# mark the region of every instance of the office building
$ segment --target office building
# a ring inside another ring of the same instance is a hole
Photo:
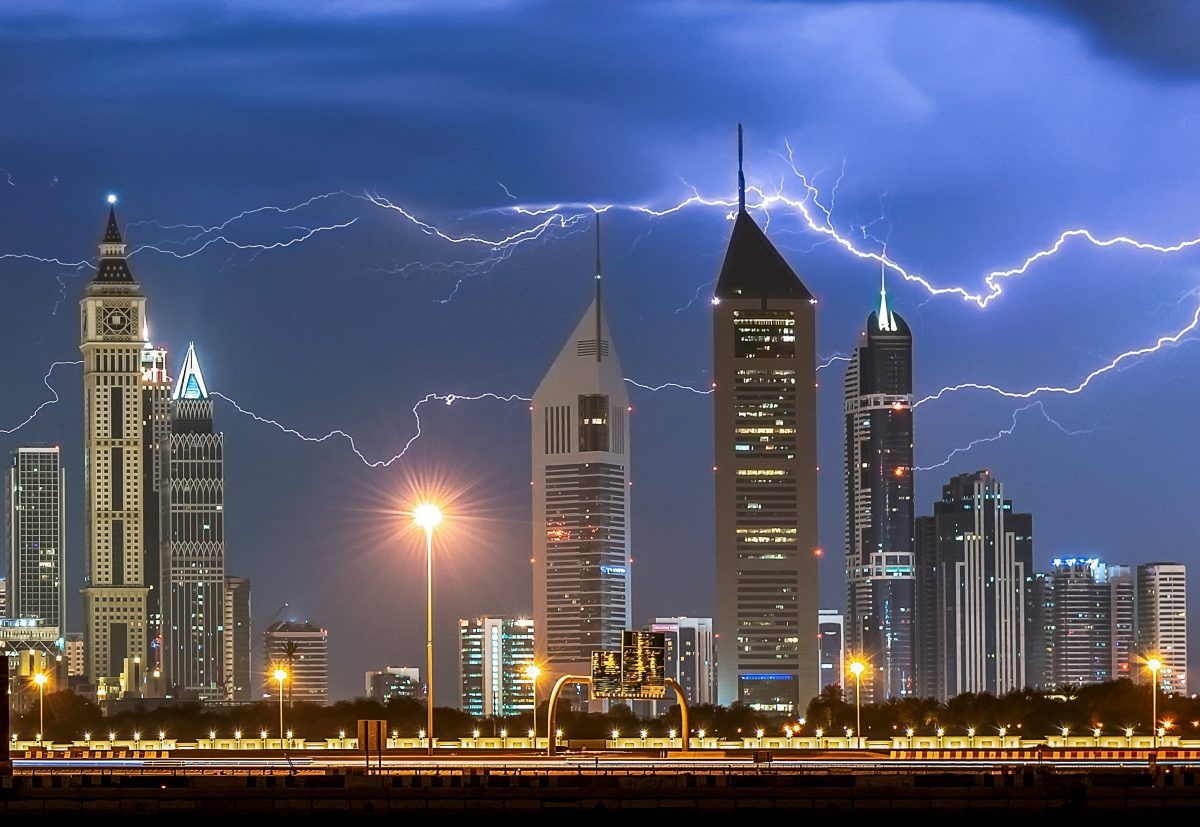
[[[679,682],[688,704],[701,705],[715,704],[716,700],[717,666],[715,656],[712,619],[693,617],[659,617],[649,625],[649,631],[663,633],[665,646],[664,661],[664,675]]]
[[[821,609],[818,614],[818,637],[820,680],[821,691],[830,686],[843,687],[843,677],[845,673],[845,635],[843,614],[836,610]]]
[[[464,712],[477,717],[506,717],[530,712],[534,707],[535,683],[526,670],[535,663],[535,622],[529,619],[486,617],[460,619],[459,629],[461,707]],[[541,676],[538,682],[547,681],[547,676]]]
[[[224,632],[224,682],[226,699],[239,703],[252,701],[255,686],[252,638],[251,583],[248,578],[225,575],[223,620]]]
[[[394,699],[424,700],[426,692],[420,677],[420,670],[416,667],[398,667],[388,666],[379,670],[369,671],[365,673],[366,695],[369,699],[386,703]]]
[[[719,666],[718,701],[725,705],[739,702],[756,709],[791,713],[802,711],[818,689],[817,617],[818,597],[815,299],[746,210],[739,126],[739,206],[713,298],[716,591],[715,631]]]
[[[144,575],[147,586],[147,614],[150,674],[159,678],[149,682],[148,692],[161,696],[166,686],[164,675],[163,585],[161,539],[162,527],[161,489],[164,470],[164,447],[170,436],[171,383],[167,371],[167,350],[150,343],[148,325],[143,321],[141,361],[142,473],[143,517],[142,524],[145,565]]]
[[[847,589],[847,648],[870,665],[862,680],[861,692],[864,702],[906,697],[915,694],[914,608],[915,604],[912,373],[912,337],[907,323],[888,306],[886,287],[881,281],[879,308],[868,316],[860,345],[854,349],[845,374],[844,413],[845,566]]]
[[[284,685],[284,694],[289,704],[297,701],[323,704],[328,702],[328,631],[307,622],[279,621],[268,627],[264,634],[264,665],[262,696],[272,698],[277,696],[278,687],[272,676],[277,667],[287,671],[288,677]]]
[[[73,678],[83,678],[86,673],[83,633],[69,632],[64,635],[64,654],[67,664],[67,676]]]
[[[1003,486],[988,470],[954,476],[943,489],[942,499],[934,505],[934,515],[917,519],[916,563],[918,580],[927,580],[925,586],[917,585],[918,596],[928,601],[917,607],[918,641],[933,643],[921,692],[942,701],[964,692],[986,692],[998,695],[1027,686],[1027,657],[1035,640],[1032,556],[1032,515],[1013,512],[1012,500],[1005,499]],[[919,664],[919,672],[927,666],[923,659]],[[933,624],[923,632],[922,624]]]
[[[13,451],[6,495],[7,540],[7,616],[13,618],[36,618],[61,629],[65,627],[65,567],[66,559],[65,536],[65,477],[59,446],[22,446]]]
[[[631,626],[629,489],[630,483],[629,399],[601,297],[599,219],[597,215],[595,295],[532,398],[534,619],[538,630],[537,658],[550,681],[563,674],[587,674],[592,650],[620,648],[622,632]]]
[[[89,680],[100,697],[116,696],[141,697],[145,687],[145,664],[150,650],[144,521],[142,351],[149,343],[145,340],[146,300],[127,263],[125,245],[114,210],[110,208],[106,228],[100,244],[98,268],[81,301],[81,350],[83,362],[84,438],[84,530],[85,578],[84,582],[85,646]]]
[[[213,407],[193,344],[189,346],[170,401],[170,432],[162,444],[162,478],[158,497],[161,507],[161,595],[164,684],[172,695],[210,701],[226,700],[225,602],[224,477],[223,435],[213,428]]]
[[[1186,569],[1183,564],[1166,562],[1139,564],[1136,569],[1136,631],[1138,655],[1137,672],[1140,680],[1147,680],[1149,675],[1143,664],[1148,658],[1157,657],[1163,665],[1159,673],[1159,684],[1162,692],[1187,696],[1187,644]]]
[[[1046,689],[1102,683],[1113,679],[1113,589],[1106,564],[1094,558],[1054,559],[1052,570],[1036,580],[1041,584],[1034,597],[1041,606],[1035,609],[1041,619],[1044,644],[1041,648],[1041,679],[1030,669],[1030,684],[1040,683]]]
[[[1109,615],[1112,624],[1113,658],[1111,672],[1114,679],[1135,677],[1138,668],[1136,632],[1136,594],[1134,570],[1130,565],[1109,565],[1107,569],[1112,601]]]

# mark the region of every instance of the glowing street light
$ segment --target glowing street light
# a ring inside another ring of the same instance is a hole
[[[1158,749],[1158,731],[1157,708],[1158,680],[1158,674],[1162,667],[1162,661],[1156,657],[1152,657],[1146,661],[1146,667],[1151,672],[1152,678],[1152,724],[1153,748]]]
[[[859,734],[860,749],[862,745],[861,704],[861,677],[863,673],[867,668],[867,664],[859,658],[856,658],[849,663],[848,670],[854,675],[856,683],[856,730]]]
[[[38,742],[42,742],[42,734],[44,731],[44,716],[43,712],[44,702],[44,690],[45,686],[48,681],[48,675],[43,672],[39,672],[32,676],[33,682],[37,685],[39,693],[39,719]]]
[[[276,668],[273,672],[273,677],[278,685],[279,732],[281,741],[284,736],[284,718],[283,695],[284,683],[289,677],[287,672],[281,668]]]
[[[533,740],[533,745],[536,749],[537,716],[538,696],[538,679],[542,671],[536,664],[531,664],[526,668],[525,673],[531,683],[533,700],[532,721],[533,725],[531,733],[531,737]]]
[[[434,700],[433,643],[433,613],[432,609],[433,591],[433,531],[442,521],[442,512],[436,505],[427,502],[417,505],[412,512],[413,523],[425,531],[426,542],[427,647],[426,703],[427,709],[427,751],[431,757],[434,752],[434,722],[433,718]]]

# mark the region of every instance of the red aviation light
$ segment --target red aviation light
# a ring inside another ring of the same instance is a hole
[[[824,553],[823,548],[819,547],[813,551],[815,557],[822,557]]]

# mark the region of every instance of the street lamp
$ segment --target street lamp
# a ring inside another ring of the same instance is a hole
[[[1162,667],[1162,663],[1160,659],[1156,657],[1152,657],[1146,661],[1146,666],[1152,674],[1152,724],[1153,748],[1158,749],[1157,695],[1158,693],[1158,673]]]
[[[432,757],[434,750],[434,724],[433,719],[434,697],[433,652],[433,614],[432,610],[433,590],[432,582],[433,572],[433,531],[442,522],[442,513],[438,507],[430,503],[423,503],[416,506],[412,511],[413,522],[425,531],[426,541],[426,587],[427,609],[427,672],[426,689],[427,723],[426,729],[428,754]]]
[[[856,682],[856,731],[859,735],[860,749],[862,745],[861,704],[861,677],[867,666],[865,662],[856,658],[849,665],[849,671],[854,675]]]
[[[537,714],[537,706],[538,692],[537,685],[538,679],[541,673],[541,669],[535,664],[530,664],[525,671],[532,685],[533,704],[532,719],[532,735],[534,748],[536,748]]]
[[[273,677],[278,685],[279,730],[281,742],[284,737],[284,721],[283,694],[284,682],[288,679],[288,674],[283,668],[276,668],[273,673]]]
[[[39,721],[38,738],[39,744],[42,740],[44,729],[44,716],[43,712],[44,702],[44,688],[48,680],[47,674],[43,672],[38,672],[32,678],[33,682],[37,685],[39,693]]]

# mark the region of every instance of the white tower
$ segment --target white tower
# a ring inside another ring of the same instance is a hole
[[[88,679],[102,695],[120,694],[139,695],[143,690],[143,673],[148,651],[147,626],[147,586],[144,568],[142,398],[142,351],[149,344],[141,338],[147,303],[127,264],[125,246],[114,210],[110,207],[106,230],[99,246],[100,258],[96,274],[81,301],[81,348],[84,364],[84,508],[85,585],[83,589]]]
[[[631,627],[629,489],[630,485],[628,403],[622,372],[602,308],[598,216],[595,296],[533,396],[532,413],[533,554],[536,657],[549,687],[562,674],[589,674],[591,651],[620,648],[622,631]]]

